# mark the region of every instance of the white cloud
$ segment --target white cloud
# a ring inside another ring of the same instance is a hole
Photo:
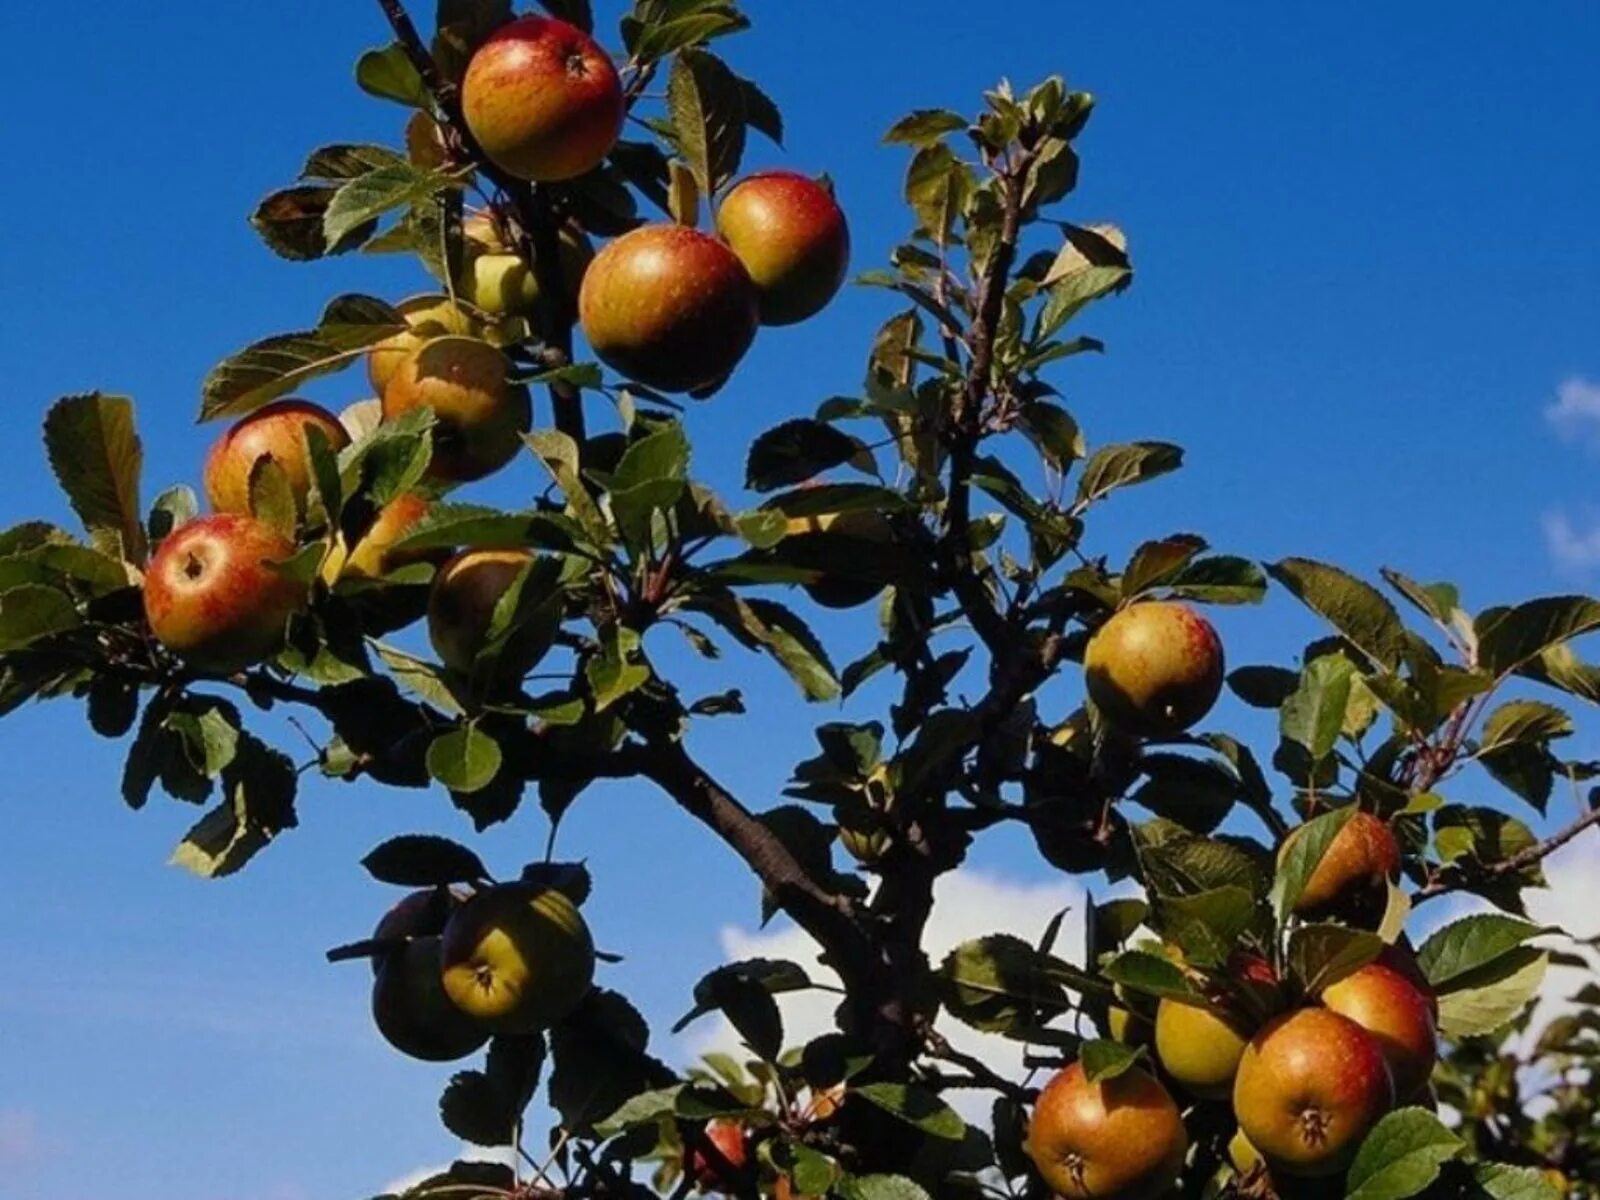
[[[449,1169],[450,1162],[417,1167],[388,1182],[379,1190],[380,1194],[402,1195],[409,1189]],[[456,1161],[489,1162],[514,1165],[515,1155],[510,1149],[500,1150],[486,1148],[463,1142],[459,1152],[455,1157]]]
[[[1569,572],[1584,573],[1600,566],[1600,510],[1585,510],[1581,526],[1565,510],[1557,510],[1546,513],[1542,521],[1547,549],[1557,566]]]
[[[1557,388],[1555,400],[1544,408],[1545,419],[1564,440],[1584,442],[1594,449],[1600,449],[1600,383],[1582,377],[1574,376],[1563,381]]]
[[[1084,944],[1081,917],[1086,896],[1082,885],[1067,880],[1036,885],[1016,882],[982,870],[964,868],[943,877],[935,890],[935,905],[924,943],[934,963],[962,941],[1001,931],[1036,942],[1051,918],[1064,909],[1071,909],[1054,951],[1068,961],[1082,962]],[[819,962],[815,943],[802,931],[792,926],[766,933],[728,926],[720,937],[728,961],[758,957],[786,959],[802,964],[815,980],[837,983],[837,977]],[[828,992],[808,991],[780,996],[787,1045],[799,1045],[834,1028],[833,1013],[839,998]],[[949,1019],[939,1026],[956,1049],[981,1057],[992,1068],[1015,1079],[1023,1076],[1022,1047],[1017,1043],[974,1031]],[[685,1049],[690,1058],[716,1049],[738,1053],[738,1037],[724,1018],[711,1019],[685,1036]],[[963,1113],[970,1119],[986,1118],[988,1105],[983,1093],[965,1093],[951,1097],[959,1110],[963,1094],[974,1107]]]

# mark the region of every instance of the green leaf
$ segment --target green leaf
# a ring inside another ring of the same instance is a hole
[[[1257,907],[1255,898],[1245,887],[1227,886],[1183,897],[1155,896],[1153,905],[1156,925],[1165,938],[1182,949],[1187,959],[1198,966],[1221,967],[1238,947],[1241,936],[1256,923]]]
[[[1102,974],[1107,981],[1147,995],[1197,1001],[1203,999],[1180,968],[1167,958],[1137,950],[1122,952],[1104,964]]]
[[[101,533],[120,539],[121,556],[142,565],[147,548],[139,494],[143,452],[134,424],[133,404],[126,398],[92,393],[61,398],[48,411],[44,426],[44,440],[51,468],[72,506],[92,536]]]
[[[317,329],[263,339],[220,363],[208,376],[202,388],[201,421],[243,415],[290,393],[306,381],[345,369],[372,345],[408,328],[402,315],[385,303],[362,296],[340,296],[330,303]]]
[[[851,1089],[851,1094],[872,1104],[933,1137],[958,1142],[966,1135],[967,1127],[958,1114],[930,1091],[916,1086],[886,1082],[865,1084]]]
[[[437,503],[394,545],[393,552],[399,554],[466,547],[476,549],[513,549],[531,547],[567,553],[574,547],[576,530],[570,523],[546,513],[509,513],[482,505],[463,503]]]
[[[937,244],[944,245],[949,241],[950,234],[972,191],[973,177],[971,169],[940,141],[923,146],[914,156],[909,165],[904,188],[905,199],[916,215],[922,227]],[[888,286],[896,286],[954,328],[956,324],[926,293],[892,281]]]
[[[649,1039],[649,1027],[627,1000],[611,991],[595,987],[573,1013],[551,1030],[549,1102],[560,1116],[563,1127],[585,1137],[595,1122],[617,1111],[624,1102],[644,1092],[667,1087],[677,1082],[672,1072],[646,1053]]]
[[[70,597],[55,588],[34,584],[25,584],[0,592],[0,652],[18,650],[42,638],[75,628],[83,622]]]
[[[782,146],[784,138],[784,125],[781,112],[775,102],[757,85],[748,79],[739,78],[748,126],[765,136],[777,145]]]
[[[1480,615],[1477,621],[1477,665],[1498,677],[1519,670],[1551,649],[1600,626],[1600,601],[1580,596],[1558,596],[1533,600],[1508,609],[1491,610]]]
[[[1458,979],[1490,964],[1522,946],[1533,938],[1551,932],[1550,928],[1501,914],[1478,914],[1461,919],[1439,929],[1424,942],[1417,954],[1417,964],[1434,988],[1441,989]]]
[[[608,480],[613,512],[626,543],[637,552],[645,553],[651,545],[654,514],[675,506],[684,493],[690,450],[682,425],[672,421],[628,446]]]
[[[1549,961],[1549,953],[1524,945],[1503,955],[1484,967],[1452,980],[1448,988],[1438,990],[1440,1035],[1452,1041],[1494,1033],[1523,1012],[1536,996],[1544,980]]]
[[[1555,1187],[1537,1168],[1518,1167],[1497,1163],[1480,1163],[1473,1166],[1473,1182],[1477,1191],[1468,1196],[1468,1200],[1561,1200],[1564,1193]]]
[[[303,183],[274,191],[266,196],[251,214],[250,223],[267,247],[277,255],[291,261],[310,261],[350,251],[368,242],[376,231],[377,223],[372,221],[353,228],[337,243],[330,243],[324,232],[324,218],[338,188],[328,183]]]
[[[1277,711],[1300,687],[1300,676],[1291,670],[1273,666],[1246,666],[1233,670],[1227,677],[1228,686],[1240,699],[1253,707]]]
[[[746,136],[744,93],[740,80],[719,58],[703,50],[685,49],[678,53],[668,78],[667,105],[680,153],[689,164],[703,196],[710,198],[738,171]]]
[[[1184,454],[1180,447],[1166,443],[1147,441],[1103,447],[1089,459],[1080,478],[1075,509],[1080,511],[1118,488],[1143,483],[1180,468]]]
[[[884,141],[891,144],[898,143],[921,147],[943,139],[948,134],[965,129],[968,123],[966,119],[956,112],[940,109],[925,109],[914,111],[896,122],[884,136]]]
[[[601,653],[589,659],[585,672],[593,697],[595,711],[603,712],[618,700],[636,691],[650,680],[652,674],[648,664],[643,661],[639,635],[636,631],[618,626],[609,630],[602,642]]]
[[[1111,1039],[1095,1039],[1085,1042],[1081,1048],[1079,1060],[1087,1080],[1092,1083],[1116,1078],[1136,1066],[1147,1055],[1143,1048],[1129,1046]]]
[[[1383,949],[1383,941],[1375,934],[1334,924],[1307,924],[1296,927],[1291,933],[1286,957],[1290,972],[1300,983],[1307,995],[1313,996],[1345,976],[1376,959]]]
[[[436,665],[379,642],[373,642],[372,647],[400,685],[449,716],[462,716],[465,708],[446,676]]]
[[[397,43],[384,48],[365,51],[358,60],[355,73],[358,86],[370,95],[420,109],[426,109],[430,103],[428,91],[405,49]]]
[[[1284,846],[1274,882],[1271,897],[1274,911],[1280,921],[1284,920],[1300,897],[1313,874],[1337,836],[1357,810],[1354,805],[1347,805],[1317,817],[1301,826]]]
[[[1140,764],[1148,778],[1130,798],[1158,815],[1176,822],[1195,833],[1210,833],[1224,820],[1240,793],[1239,781],[1232,772],[1217,762],[1178,754],[1146,753]]]
[[[948,953],[939,969],[945,1008],[954,1018],[979,1031],[1026,1036],[1027,1032],[1047,1024],[1068,1009],[1068,999],[1060,984],[1051,977],[1051,968],[1065,966],[1021,939],[1010,935],[995,934],[961,943]]]
[[[1405,1200],[1426,1190],[1437,1178],[1443,1164],[1460,1156],[1466,1148],[1462,1140],[1445,1127],[1433,1113],[1421,1108],[1404,1108],[1385,1115],[1362,1142],[1346,1178],[1344,1194],[1348,1200]]]
[[[240,751],[223,775],[223,801],[190,829],[171,857],[171,865],[180,866],[204,878],[219,878],[236,872],[284,830],[297,825],[294,806],[298,775],[291,760],[247,734],[240,739]]]
[[[1301,601],[1328,621],[1354,645],[1378,665],[1392,671],[1398,668],[1406,646],[1406,632],[1397,612],[1387,599],[1370,585],[1337,568],[1306,559],[1288,558],[1268,567],[1268,572]]]
[[[1479,738],[1479,755],[1501,746],[1517,743],[1546,743],[1551,740],[1568,736],[1574,732],[1574,721],[1564,710],[1546,703],[1528,700],[1518,700],[1504,703],[1485,719]]]
[[[344,184],[330,200],[323,218],[324,237],[329,245],[338,245],[355,231],[396,208],[424,203],[446,189],[460,187],[460,180],[451,173],[419,169],[409,163],[403,162],[373,170]]]
[[[505,1146],[513,1140],[519,1113],[508,1104],[505,1096],[483,1072],[466,1070],[453,1076],[442,1093],[439,1104],[441,1122],[449,1132],[467,1142],[482,1146]]]
[[[873,1175],[848,1177],[838,1185],[838,1191],[843,1200],[931,1200],[928,1193],[919,1185],[903,1176],[879,1174]]]
[[[250,515],[292,540],[297,527],[299,514],[296,498],[288,476],[282,465],[272,455],[263,455],[252,464],[248,484],[248,496]]]
[[[787,670],[809,701],[837,699],[841,687],[825,650],[801,619],[780,604],[769,600],[739,597],[730,592],[693,597],[684,607],[703,613],[719,624],[746,647],[765,651]]]
[[[374,879],[383,883],[412,888],[433,887],[459,883],[476,883],[490,877],[481,860],[473,851],[449,839],[431,835],[402,835],[383,842],[362,860],[362,865]]]
[[[1330,755],[1343,729],[1356,671],[1354,664],[1342,655],[1332,654],[1315,659],[1303,669],[1297,689],[1283,704],[1280,710],[1280,733],[1285,740],[1303,749],[1308,760],[1306,774]]]
[[[499,774],[503,760],[501,749],[494,739],[472,725],[466,725],[440,736],[431,743],[427,752],[427,768],[430,776],[454,792],[469,794],[485,789]]]
[[[687,47],[697,46],[716,38],[741,31],[749,27],[749,21],[732,5],[715,4],[704,10],[646,26],[633,48],[634,54],[641,62],[655,61]]]
[[[1065,472],[1086,453],[1086,444],[1078,424],[1066,410],[1057,405],[1041,400],[1033,400],[1023,405],[1021,413],[1021,427],[1033,442],[1048,463],[1057,470]]]
[[[1198,554],[1207,548],[1206,540],[1193,534],[1175,534],[1163,539],[1144,542],[1135,551],[1121,575],[1121,594],[1125,598],[1131,599],[1163,584],[1173,577]]]
[[[768,492],[777,488],[804,482],[823,472],[851,461],[862,448],[859,441],[820,421],[809,419],[796,419],[782,424],[761,434],[752,445],[746,464],[746,486],[759,492]]]
[[[1257,604],[1265,599],[1268,580],[1258,563],[1236,556],[1219,555],[1200,559],[1190,563],[1169,580],[1166,585],[1167,592],[1177,598],[1212,604]]]

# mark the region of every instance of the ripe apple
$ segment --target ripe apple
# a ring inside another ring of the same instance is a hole
[[[441,975],[441,937],[434,935],[410,940],[404,947],[385,956],[379,965],[372,993],[372,1013],[380,1033],[392,1046],[411,1057],[430,1062],[454,1061],[476,1051],[488,1041],[489,1031],[452,1003],[443,986]]]
[[[1091,638],[1084,658],[1088,695],[1111,723],[1131,732],[1151,736],[1171,736],[1188,729],[1208,713],[1220,693],[1224,672],[1223,646],[1211,624],[1186,605],[1164,601],[1147,601],[1131,605],[1114,614]]]
[[[834,297],[846,277],[851,243],[845,216],[828,186],[795,172],[773,171],[753,175],[736,184],[727,194],[717,214],[717,230],[747,270],[758,291],[761,324],[777,326],[795,323],[815,315]]]
[[[478,217],[466,223],[463,230],[476,252],[471,253],[458,284],[458,292],[466,301],[491,316],[518,316],[537,318],[541,297],[536,274],[523,258],[507,247],[488,218]],[[575,310],[583,277],[594,256],[593,246],[579,228],[569,224],[561,229],[558,240],[558,260],[568,311]]]
[[[302,511],[313,480],[304,432],[313,426],[321,431],[334,453],[349,445],[351,437],[335,415],[312,403],[297,399],[287,399],[268,404],[237,422],[219,437],[208,452],[203,471],[204,488],[211,506],[216,512],[250,513],[250,476],[257,462],[266,457],[280,466]]]
[[[367,353],[368,378],[374,393],[381,397],[390,378],[409,355],[432,338],[446,335],[471,336],[478,331],[476,321],[446,295],[420,295],[401,301],[396,307],[410,328],[379,343]]]
[[[431,511],[431,502],[420,494],[407,492],[397,496],[381,508],[351,550],[347,550],[343,534],[322,566],[322,578],[331,586],[340,578],[378,579],[403,566],[442,557],[442,552],[428,551],[397,553],[391,548]]]
[[[1229,1096],[1238,1067],[1248,1042],[1250,1031],[1242,1016],[1171,998],[1162,998],[1158,1008],[1155,1023],[1155,1048],[1163,1069],[1188,1092],[1201,1099],[1222,1100]]]
[[[1042,1090],[1031,1118],[1025,1148],[1047,1185],[1062,1197],[1077,1200],[1115,1196],[1118,1200],[1153,1200],[1166,1194],[1178,1179],[1187,1150],[1187,1136],[1176,1105],[1162,1084],[1138,1066],[1110,1079],[1090,1083],[1078,1062],[1059,1072]]]
[[[561,20],[531,14],[504,25],[474,52],[461,85],[462,109],[468,128],[489,159],[506,172],[526,181],[545,182],[573,179],[598,166],[618,140],[626,113],[620,78],[608,55],[583,31]]]
[[[1136,1048],[1151,1045],[1154,1035],[1153,1024],[1149,1017],[1118,1004],[1108,1006],[1106,1014],[1106,1030],[1109,1037],[1125,1045]]]
[[[475,894],[452,915],[442,938],[443,985],[452,1002],[494,1033],[528,1034],[547,1029],[569,1014],[590,990],[596,960],[589,929],[572,901],[558,890],[519,884],[493,886]]]
[[[1242,1129],[1236,1131],[1230,1140],[1227,1149],[1229,1161],[1241,1176],[1251,1176],[1265,1170],[1265,1163],[1260,1153],[1247,1137]]]
[[[719,1120],[708,1123],[705,1129],[706,1137],[723,1157],[736,1176],[747,1170],[749,1159],[749,1140],[743,1127],[734,1121]],[[725,1170],[698,1146],[692,1143],[687,1148],[684,1163],[685,1174],[693,1178],[697,1187],[703,1191],[734,1186],[739,1180],[727,1178]]]
[[[1355,1022],[1373,1037],[1388,1064],[1398,1100],[1404,1103],[1418,1094],[1428,1082],[1437,1058],[1437,1033],[1431,995],[1418,987],[1406,974],[1381,960],[1365,965],[1322,990],[1320,998],[1323,1006]]]
[[[197,666],[220,672],[236,671],[270,656],[281,645],[289,617],[304,605],[308,589],[270,566],[295,554],[295,544],[271,526],[243,514],[222,513],[191,520],[165,538],[147,569],[143,590],[144,611],[152,633],[164,646]]]
[[[419,407],[431,407],[437,417],[429,476],[444,483],[478,480],[504,467],[515,457],[531,424],[531,400],[526,388],[511,381],[511,364],[501,351],[481,340],[457,335],[433,338],[402,360],[382,393],[383,418],[391,421]]]
[[[1400,847],[1388,824],[1373,814],[1359,811],[1353,814],[1335,837],[1309,879],[1294,906],[1296,915],[1311,917],[1329,914],[1352,905],[1373,907],[1384,897],[1388,880],[1398,875],[1400,864]],[[1301,833],[1296,829],[1285,842],[1279,858]]]
[[[717,383],[729,375],[752,344],[758,325],[757,295],[746,269],[727,246],[702,232],[679,225],[659,224],[638,228],[609,243],[598,253],[583,279],[578,308],[584,333],[596,355],[623,375],[662,392],[687,392]]]
[[[379,921],[372,935],[374,941],[396,942],[441,935],[450,916],[461,901],[446,888],[428,888],[411,892],[393,905]],[[380,954],[371,960],[375,976],[382,966],[386,956]]]
[[[1389,1071],[1376,1041],[1356,1023],[1325,1008],[1304,1008],[1277,1018],[1258,1032],[1244,1052],[1234,1084],[1233,1103],[1241,1131],[1276,1171],[1313,1178],[1337,1173],[1347,1166],[1367,1131],[1392,1106],[1394,1093]]]
[[[445,666],[464,676],[471,676],[477,656],[487,645],[496,605],[534,561],[534,555],[524,550],[466,551],[447,561],[436,574],[429,594],[428,627],[431,644]],[[519,678],[525,668],[514,647],[508,647],[500,664],[500,675],[506,679]]]

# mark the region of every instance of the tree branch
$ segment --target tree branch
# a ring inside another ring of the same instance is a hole
[[[1525,848],[1508,858],[1466,872],[1455,866],[1444,868],[1436,878],[1412,895],[1414,905],[1461,889],[1464,884],[1481,880],[1495,880],[1510,876],[1538,863],[1592,827],[1600,826],[1600,807],[1596,807],[1550,837]]]

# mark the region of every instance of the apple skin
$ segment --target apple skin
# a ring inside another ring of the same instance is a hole
[[[1127,731],[1148,736],[1173,736],[1188,729],[1208,713],[1220,694],[1224,673],[1224,650],[1212,625],[1188,606],[1168,601],[1144,601],[1116,612],[1091,638],[1085,656],[1086,686],[1091,699],[1111,723]]]
[[[1292,908],[1297,915],[1311,917],[1334,914],[1343,907],[1375,907],[1386,890],[1387,881],[1399,874],[1400,850],[1397,839],[1387,823],[1373,814],[1359,811],[1354,813],[1333,840]],[[1284,843],[1283,852],[1300,833],[1297,829]]]
[[[445,666],[462,675],[471,675],[477,654],[485,647],[497,602],[534,560],[534,554],[522,550],[467,551],[448,560],[437,572],[429,595],[428,628],[431,644]],[[518,674],[515,662],[501,664],[506,674]]]
[[[164,538],[147,569],[143,590],[144,613],[153,634],[163,645],[195,666],[221,672],[236,671],[271,656],[282,643],[287,621],[307,600],[307,587],[279,573],[267,564],[289,558],[297,550],[293,542],[270,526],[246,515],[227,513],[196,518]]]
[[[584,276],[578,307],[584,334],[597,356],[622,374],[661,392],[685,392],[716,384],[729,375],[752,344],[758,328],[757,295],[746,270],[727,245],[703,233],[680,225],[654,224],[636,229],[602,247]]]
[[[433,337],[449,335],[472,336],[479,330],[477,324],[469,314],[444,295],[420,295],[401,301],[396,307],[410,327],[407,332],[397,334],[377,344],[367,355],[367,373],[373,392],[381,397],[389,380],[407,357]]]
[[[600,164],[619,138],[626,111],[619,75],[606,52],[577,27],[553,18],[531,15],[506,23],[475,51],[461,84],[462,112],[471,133],[489,159],[507,173],[531,182],[561,181],[581,176]]]
[[[203,470],[204,489],[213,511],[244,514],[250,513],[250,476],[258,460],[270,457],[282,470],[302,512],[313,481],[304,431],[313,426],[323,433],[331,449],[336,453],[350,444],[350,435],[334,414],[311,402],[291,398],[270,403],[235,423],[214,442],[206,458]]]
[[[451,1062],[474,1052],[487,1042],[490,1032],[454,1005],[444,989],[441,974],[441,938],[437,934],[413,939],[405,947],[385,956],[378,968],[372,994],[372,1012],[377,1029],[392,1046],[411,1057],[428,1062]]]
[[[515,316],[538,318],[541,296],[536,274],[522,258],[505,246],[487,219],[479,218],[467,239],[485,247],[479,253],[471,254],[458,283],[458,294],[473,306],[494,317]],[[558,241],[558,257],[567,310],[575,311],[583,277],[594,256],[593,246],[581,231],[568,224],[561,229]],[[489,243],[485,234],[495,239]]]
[[[588,927],[570,899],[558,890],[508,883],[476,892],[451,918],[442,937],[443,987],[456,1006],[494,1033],[529,1034],[549,1028],[569,1014],[590,990],[596,958]]]
[[[432,501],[416,493],[407,492],[397,496],[382,507],[351,550],[347,550],[342,534],[322,568],[322,578],[330,587],[340,579],[378,579],[399,568],[414,563],[447,558],[448,552],[427,550],[408,553],[396,553],[392,549],[432,508]]]
[[[733,1121],[717,1120],[707,1124],[705,1131],[707,1138],[737,1175],[745,1171],[749,1161],[749,1140],[743,1127]],[[685,1153],[684,1172],[693,1178],[698,1189],[705,1191],[736,1184],[737,1180],[726,1179],[718,1164],[696,1146],[690,1145]]]
[[[1379,959],[1362,967],[1323,989],[1320,998],[1323,1006],[1355,1022],[1374,1038],[1389,1067],[1398,1100],[1403,1103],[1413,1099],[1426,1087],[1437,1059],[1437,1032],[1431,995],[1418,988],[1406,974]]]
[[[1237,1070],[1248,1043],[1249,1030],[1239,1018],[1226,1016],[1202,1005],[1186,1003],[1172,998],[1162,998],[1158,1008],[1155,1023],[1155,1049],[1163,1069],[1187,1092],[1201,1099],[1224,1100],[1230,1095]]]
[[[470,482],[488,476],[508,464],[523,446],[521,436],[531,428],[531,399],[526,388],[510,381],[511,365],[501,351],[481,340],[460,336],[443,336],[430,340],[403,359],[382,392],[383,419],[392,421],[415,409],[429,406],[436,414],[433,457],[429,467],[429,478],[446,483]]]
[[[1181,1170],[1189,1142],[1176,1104],[1163,1086],[1150,1074],[1136,1066],[1113,1078],[1091,1083],[1077,1062],[1059,1072],[1042,1090],[1031,1118],[1025,1148],[1047,1185],[1060,1196],[1073,1200],[1114,1197],[1118,1200],[1155,1200],[1171,1190]]]
[[[1389,1071],[1377,1042],[1356,1023],[1325,1008],[1305,1008],[1279,1017],[1259,1031],[1245,1050],[1234,1084],[1233,1103],[1241,1131],[1277,1173],[1314,1178],[1336,1174],[1346,1168],[1368,1130],[1393,1105],[1394,1091]]]
[[[393,905],[378,922],[372,935],[373,941],[404,941],[441,935],[448,920],[461,900],[445,888],[428,888],[411,892]],[[374,975],[379,972],[387,956],[380,954],[370,959]]]
[[[848,272],[851,240],[844,214],[828,187],[799,173],[772,171],[753,175],[736,184],[728,193],[717,214],[717,231],[744,265],[758,291],[761,324],[779,326],[800,322],[820,312],[839,290]]]

